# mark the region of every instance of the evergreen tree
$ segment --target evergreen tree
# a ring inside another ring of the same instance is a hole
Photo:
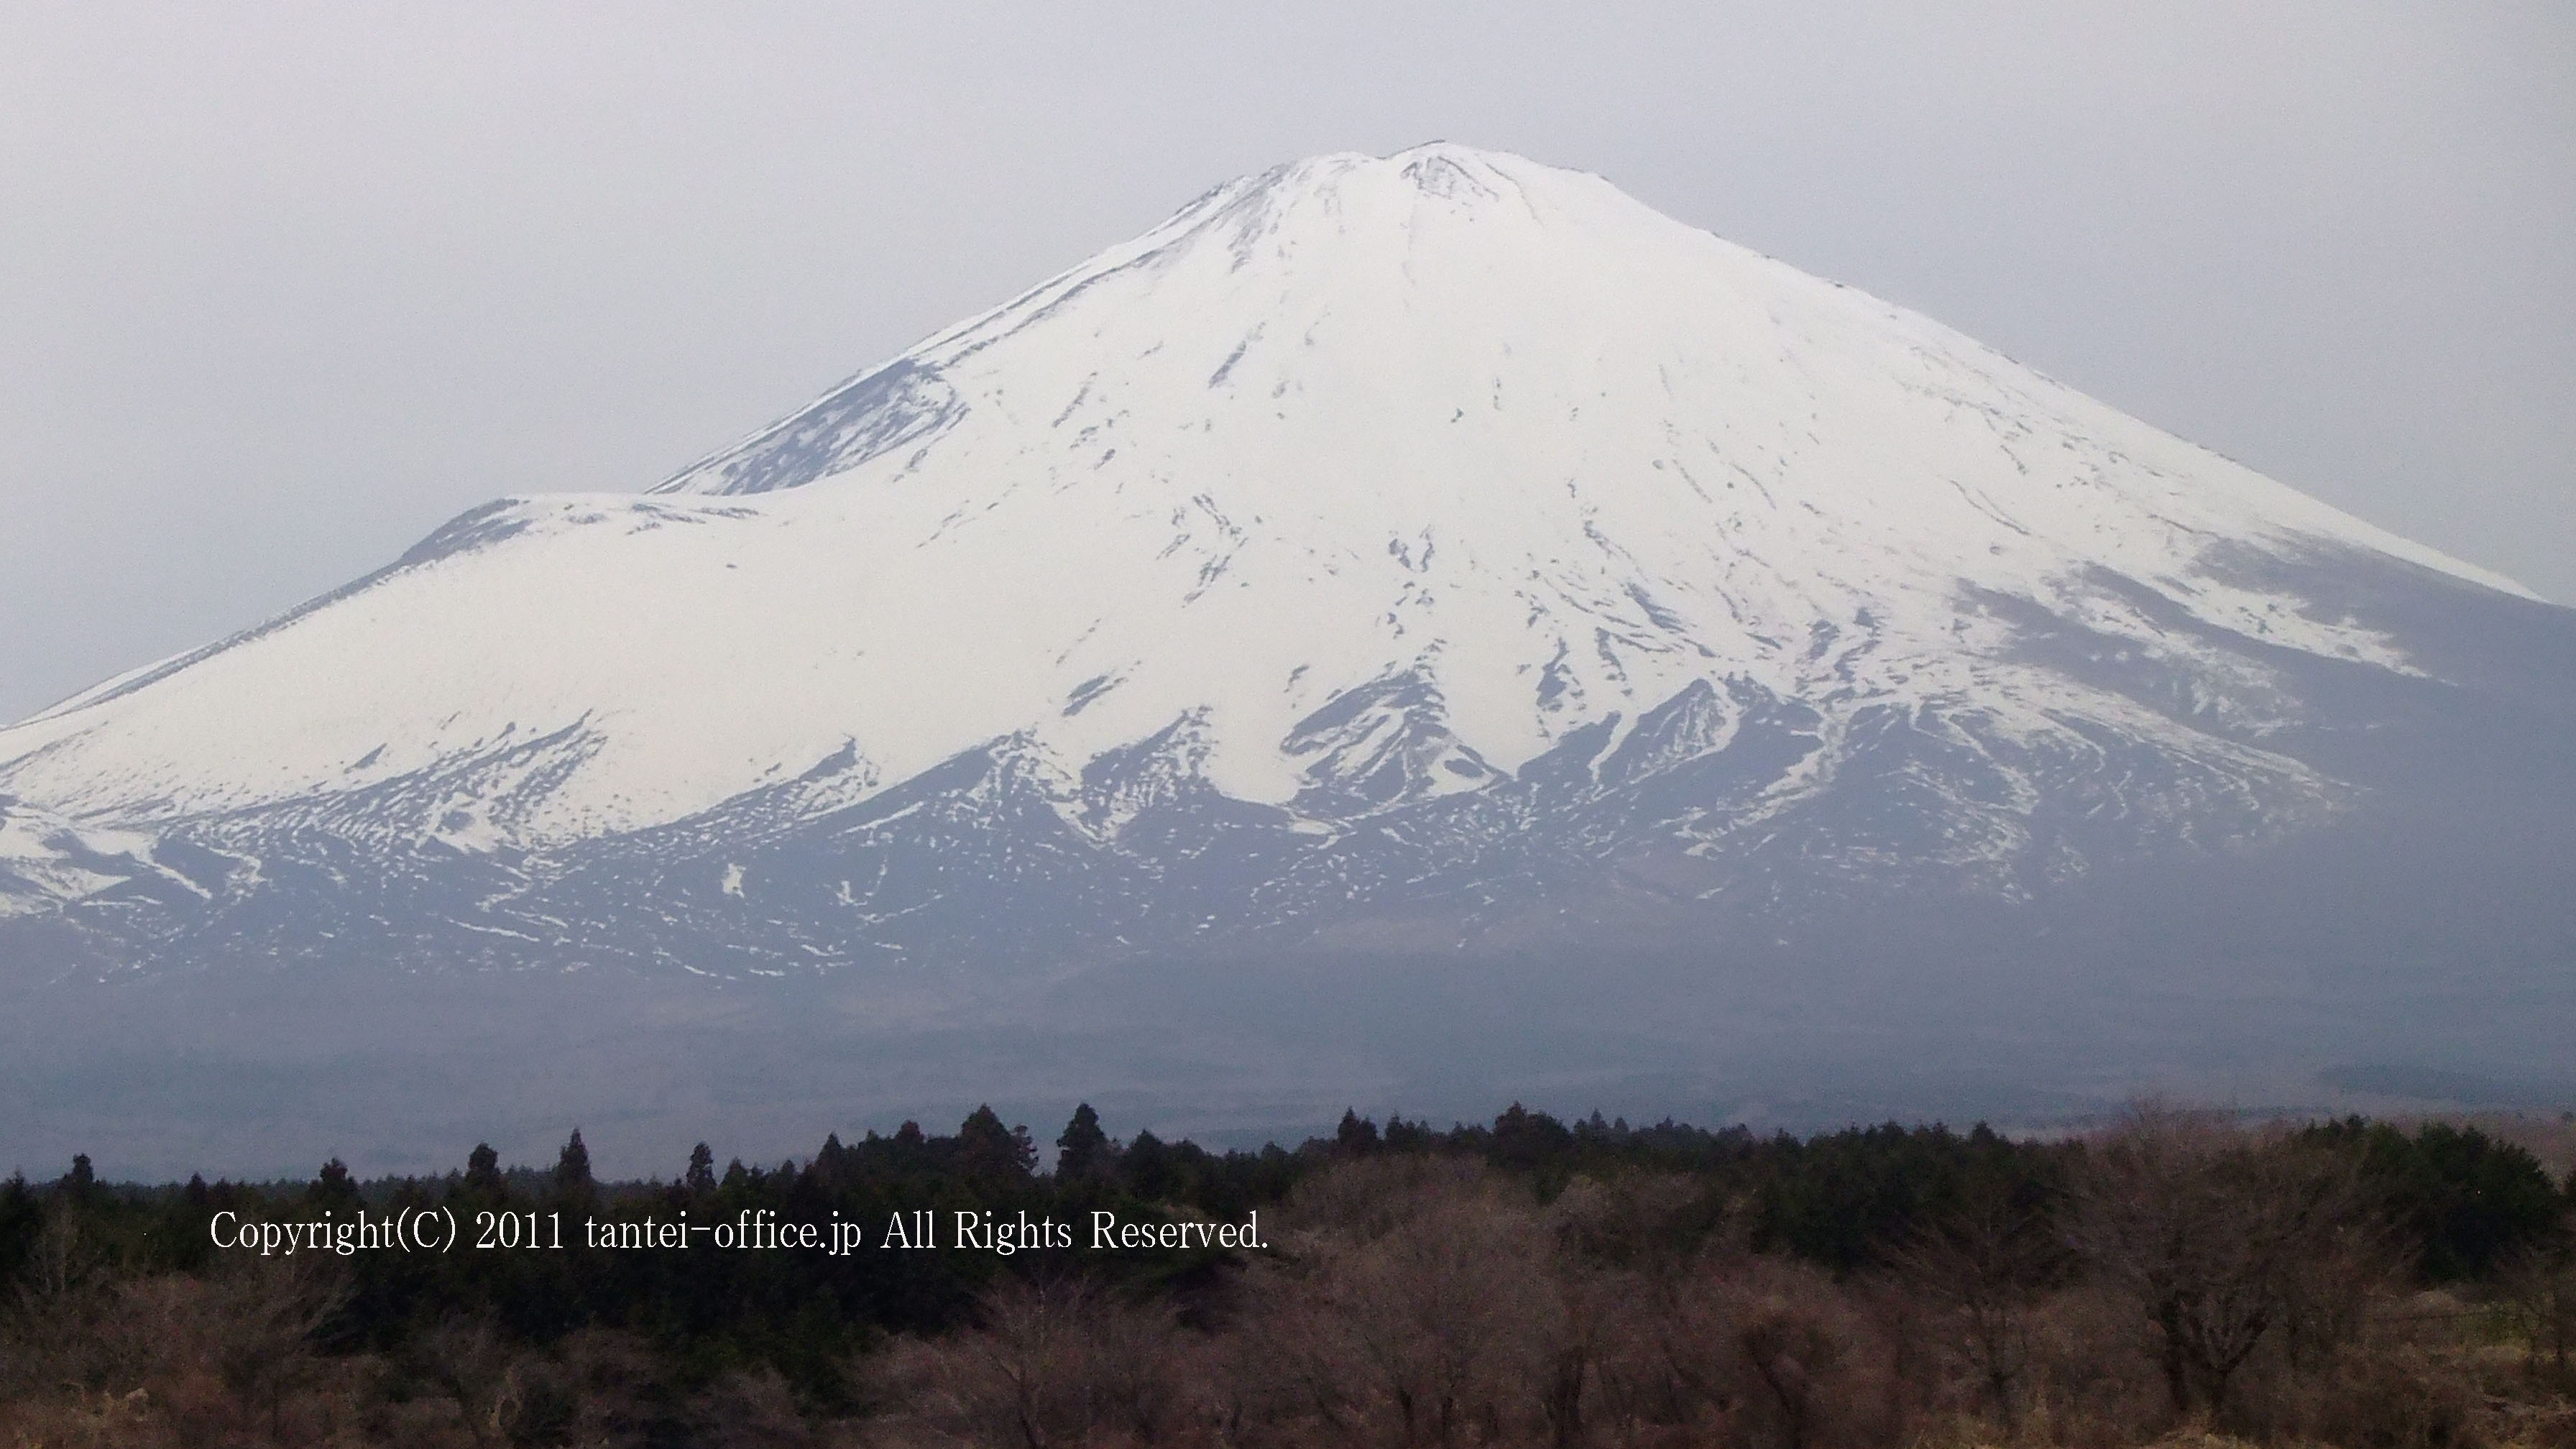
[[[1059,1153],[1054,1172],[1059,1180],[1069,1182],[1094,1180],[1107,1175],[1113,1164],[1115,1145],[1100,1126],[1098,1115],[1088,1103],[1079,1104],[1064,1132],[1056,1141]]]
[[[1336,1148],[1346,1155],[1363,1155],[1377,1148],[1379,1144],[1379,1132],[1373,1120],[1359,1117],[1354,1108],[1347,1108],[1336,1130],[1335,1141]]]
[[[21,1172],[14,1172],[5,1184],[0,1184],[0,1285],[16,1282],[33,1249],[44,1220],[44,1209]]]
[[[85,1154],[76,1154],[71,1170],[61,1182],[61,1189],[74,1203],[86,1203],[95,1184],[91,1159]]]
[[[505,1194],[506,1182],[498,1166],[497,1153],[488,1143],[479,1143],[470,1154],[463,1185],[474,1194],[496,1199]]]
[[[2485,1278],[2521,1253],[2557,1234],[2563,1211],[2557,1190],[2545,1167],[2526,1149],[2486,1136],[2480,1129],[2435,1122],[2421,1125],[2411,1139],[2396,1126],[2353,1118],[2306,1129],[2301,1141],[2348,1153],[2417,1252],[2420,1274],[2434,1282]]]
[[[1181,1185],[1181,1177],[1174,1149],[1148,1130],[1138,1133],[1121,1158],[1119,1168],[1132,1193],[1147,1200],[1162,1201],[1176,1196]]]
[[[553,1176],[556,1191],[568,1198],[580,1198],[588,1195],[593,1184],[590,1159],[580,1131],[576,1127],[561,1152]]]
[[[714,1193],[717,1184],[710,1145],[702,1141],[692,1149],[683,1184],[686,1191],[693,1197],[701,1197]]]
[[[1439,1138],[1426,1121],[1407,1122],[1398,1115],[1391,1113],[1384,1132],[1384,1144],[1389,1150],[1403,1152],[1428,1152],[1439,1146]]]
[[[321,1166],[315,1182],[307,1189],[307,1199],[316,1208],[343,1212],[355,1210],[361,1203],[360,1194],[346,1164],[335,1156]]]
[[[1516,1101],[1494,1121],[1490,1156],[1496,1165],[1516,1169],[1535,1169],[1565,1152],[1572,1144],[1572,1134],[1549,1114],[1530,1112]]]
[[[1006,1127],[988,1105],[980,1105],[962,1124],[958,1134],[959,1170],[970,1178],[988,1182],[1024,1181],[1034,1169],[1037,1152],[1025,1126]]]

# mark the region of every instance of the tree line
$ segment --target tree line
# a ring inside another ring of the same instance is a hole
[[[2418,1427],[2420,1442],[2463,1442],[2484,1402],[2468,1357],[2430,1388],[2431,1340],[2468,1331],[2518,1342],[2532,1393],[2560,1393],[2576,1300],[2569,1223],[2576,1195],[2526,1151],[2468,1126],[2344,1121],[2248,1130],[2211,1115],[2145,1106],[2110,1131],[2053,1141],[1897,1123],[1808,1136],[1552,1116],[1516,1105],[1485,1124],[1343,1117],[1336,1131],[1289,1148],[1218,1152],[1144,1132],[1117,1140],[1081,1105],[1044,1155],[1031,1133],[980,1107],[944,1136],[908,1123],[773,1165],[726,1162],[701,1142],[668,1180],[599,1181],[577,1130],[550,1165],[504,1167],[487,1145],[446,1175],[359,1181],[335,1159],[304,1183],[103,1184],[83,1157],[57,1181],[0,1183],[0,1418],[90,1413],[177,1435],[192,1415],[282,1442],[705,1442],[725,1434],[882,1443],[1880,1443],[1946,1416],[2006,1433],[2143,1433],[2182,1421],[2329,1438],[2355,1384],[2395,1384],[2456,1414]],[[209,1226],[426,1210],[609,1223],[850,1220],[876,1231],[899,1213],[1236,1222],[1263,1210],[1268,1251],[1199,1246],[1113,1251],[640,1252],[592,1245],[576,1227],[559,1247],[275,1256],[216,1251]],[[2351,1442],[2408,1443],[2375,1418]]]

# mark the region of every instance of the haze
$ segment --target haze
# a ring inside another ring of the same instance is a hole
[[[2552,6],[2085,6],[1523,7],[1303,5],[1282,14],[1177,7],[683,8],[232,6],[218,12],[90,3],[12,7],[0,37],[0,719],[248,624],[368,570],[464,507],[504,493],[643,488],[871,362],[1149,225],[1215,182],[1300,155],[1451,139],[1598,172],[1666,213],[1931,314],[2105,400],[2363,516],[2570,601],[2576,585],[2576,19]]]

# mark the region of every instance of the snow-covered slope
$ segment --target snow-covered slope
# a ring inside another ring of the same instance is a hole
[[[585,910],[703,932],[788,933],[787,956],[840,960],[959,884],[898,888],[906,852],[1038,850],[1048,882],[1125,871],[1060,911],[1114,941],[1222,837],[1265,841],[1192,896],[1220,926],[1316,924],[1396,880],[1491,902],[1503,857],[1546,853],[1552,882],[1662,853],[1695,863],[1683,894],[1707,894],[1767,848],[1830,874],[1938,875],[2008,894],[2114,851],[2268,838],[2336,815],[2355,792],[2278,742],[2317,723],[2299,660],[2440,678],[2443,664],[2309,580],[2366,565],[2480,595],[2528,596],[2511,583],[2403,541],[2060,386],[1929,320],[1670,221],[1595,177],[1442,144],[1385,157],[1325,156],[1218,187],[1157,228],[923,344],[645,494],[507,499],[463,515],[389,568],[248,634],[108,684],[0,733],[0,789],[83,829],[184,836],[201,852],[190,891],[247,900],[303,862],[349,917],[383,920],[381,880],[497,871],[428,910],[558,951]],[[17,867],[56,901],[92,882],[57,865]],[[724,924],[767,881],[800,883],[755,923]],[[2081,635],[2091,669],[2033,647],[2034,632]],[[947,845],[902,835],[945,811],[956,823]]]
[[[86,829],[56,815],[0,794],[0,919],[45,913],[90,896],[151,870],[149,834],[108,829]]]

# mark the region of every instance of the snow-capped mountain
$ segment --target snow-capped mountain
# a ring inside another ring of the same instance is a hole
[[[1158,227],[937,336],[643,494],[505,498],[456,519],[391,565],[252,631],[112,681],[0,733],[0,911],[22,957],[114,971],[284,957],[408,966],[621,964],[733,977],[928,960],[1066,962],[1233,942],[1495,949],[1539,938],[1670,947],[1857,898],[2029,901],[2116,864],[2263,848],[2336,827],[2395,786],[2371,743],[2457,698],[2568,696],[2566,616],[2503,579],[2392,536],[2053,382],[1930,320],[1666,219],[1596,177],[1438,144],[1387,157],[1323,156],[1217,187]]]

